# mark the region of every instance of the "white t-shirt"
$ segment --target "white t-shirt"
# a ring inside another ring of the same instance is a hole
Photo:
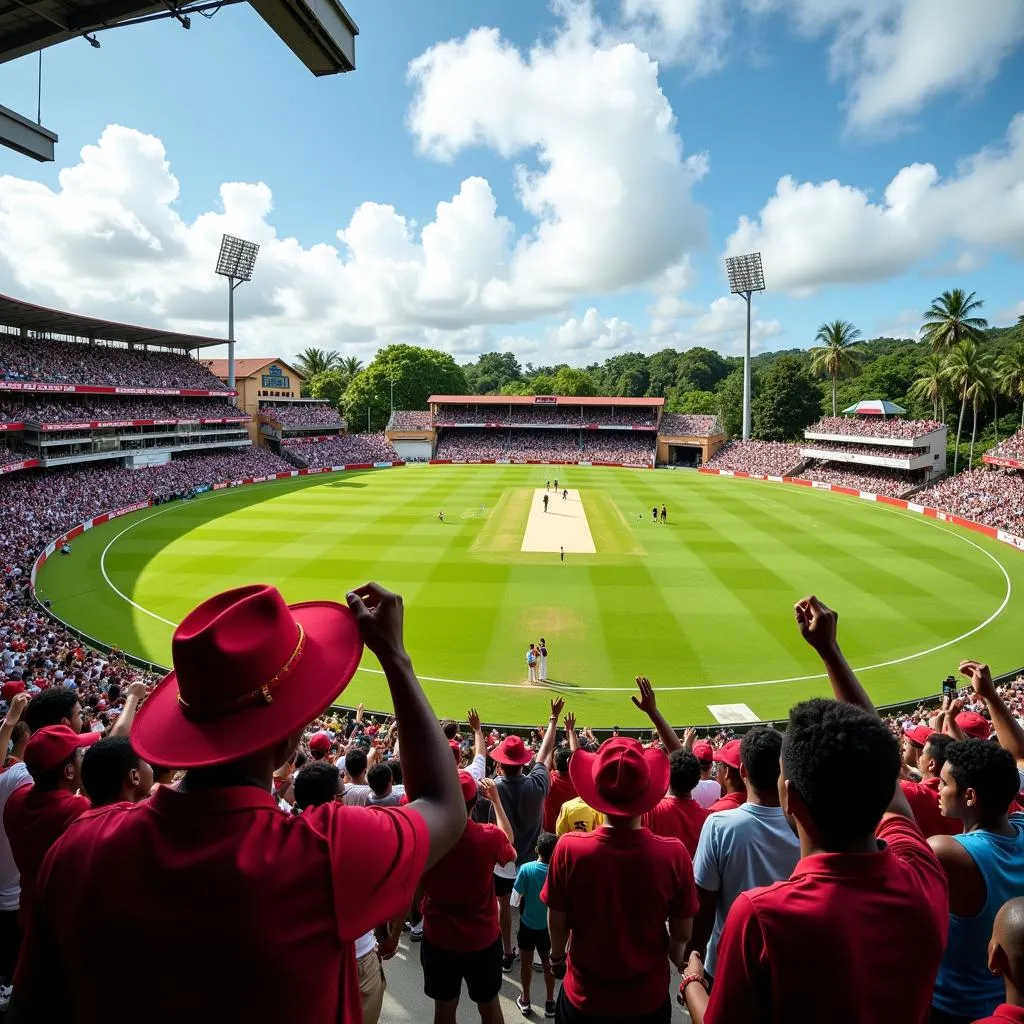
[[[713,779],[703,780],[698,781],[696,786],[692,791],[691,795],[701,807],[706,809],[722,797],[722,792],[721,787],[717,781]]]
[[[705,967],[708,974],[714,975],[718,943],[728,911],[738,895],[748,890],[789,878],[800,857],[799,841],[780,807],[748,803],[735,809],[712,814],[704,823],[693,862],[695,882],[701,888],[718,893],[715,919],[705,958]]]
[[[375,931],[372,929],[355,940],[354,947],[355,957],[359,959],[374,950],[377,945]]]
[[[18,910],[20,901],[20,876],[14,861],[8,838],[4,829],[0,827],[0,911],[9,911]],[[0,774],[0,822],[2,822],[3,813],[8,797],[22,785],[31,784],[32,778],[23,762],[18,761]]]

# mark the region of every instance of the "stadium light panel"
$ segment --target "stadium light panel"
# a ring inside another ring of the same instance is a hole
[[[726,268],[731,294],[743,294],[765,290],[765,286],[761,255],[759,251],[726,259]]]
[[[241,282],[251,281],[259,248],[258,244],[225,234],[223,236],[216,266],[216,274]]]

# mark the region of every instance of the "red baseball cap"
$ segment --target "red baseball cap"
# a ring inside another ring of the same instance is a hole
[[[967,737],[985,740],[989,738],[991,730],[990,722],[980,714],[972,711],[963,711],[956,716],[955,722]]]
[[[4,682],[0,688],[0,698],[9,702],[16,694],[26,692],[27,687],[23,680],[9,680]]]
[[[492,759],[500,764],[524,766],[532,760],[535,755],[518,735],[510,735],[504,741],[491,752]]]
[[[706,741],[698,741],[694,743],[692,750],[693,755],[701,762],[712,762],[714,759],[714,751],[710,742]]]
[[[723,763],[739,771],[741,764],[741,740],[735,739],[729,741],[720,748],[714,755],[714,761]]]
[[[461,746],[457,740],[452,739],[449,742],[450,747],[457,764],[461,762]]]
[[[580,797],[589,807],[606,814],[630,817],[643,814],[651,809],[666,796],[670,775],[670,763],[665,753],[657,748],[644,748],[637,740],[627,737],[616,737],[604,743],[596,754],[580,749],[576,751],[569,763],[569,775]]]
[[[464,802],[468,804],[478,796],[478,785],[477,781],[469,772],[462,770],[458,774]]]
[[[102,734],[98,732],[77,733],[65,725],[56,725],[42,728],[33,733],[25,747],[24,762],[30,773],[34,774],[55,768],[69,758],[76,748],[90,746],[102,738]]]
[[[911,728],[905,728],[904,733],[916,747],[922,748],[925,746],[930,736],[937,731],[926,725],[918,725]]]
[[[308,745],[310,752],[314,754],[324,755],[329,752],[331,745],[331,738],[326,732],[320,731],[311,736],[309,740]]]

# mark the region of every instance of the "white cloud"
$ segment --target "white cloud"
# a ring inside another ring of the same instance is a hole
[[[921,312],[913,309],[900,310],[896,315],[880,320],[871,337],[907,338],[917,340],[921,323]]]
[[[754,218],[741,217],[736,230],[726,242],[727,255],[757,250],[763,253],[767,285],[805,295],[827,285],[880,280],[906,272],[954,243],[983,250],[1001,249],[1024,257],[1024,114],[1019,114],[1010,122],[1005,145],[982,150],[961,163],[954,175],[943,180],[932,163],[906,165],[892,179],[877,202],[866,191],[834,179],[823,183],[798,182],[788,175],[779,180],[775,193]]]
[[[727,295],[715,298],[706,309],[687,305],[685,316],[680,319],[667,319],[653,316],[645,347],[652,351],[666,347],[684,349],[701,345],[727,355],[742,354],[744,350],[746,326],[746,305],[738,296]],[[763,348],[768,340],[784,333],[780,320],[759,318],[756,303],[752,308],[751,333],[751,348],[755,352]]]
[[[997,312],[991,322],[994,325],[1013,325],[1019,317],[1024,316],[1024,299],[1012,306]]]
[[[605,318],[592,306],[579,318],[571,318],[547,333],[549,341],[559,359],[563,358],[563,353],[581,352],[589,357],[584,361],[591,361],[590,352],[606,354],[626,349],[636,344],[638,338],[636,328],[630,323],[617,317]]]

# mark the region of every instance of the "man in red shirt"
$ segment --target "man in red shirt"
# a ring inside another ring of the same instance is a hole
[[[644,816],[642,823],[656,835],[676,838],[681,841],[692,859],[696,849],[702,826],[710,813],[692,798],[692,791],[700,777],[700,767],[697,758],[687,750],[681,749],[672,752],[669,758],[670,766],[670,785],[669,794]]]
[[[988,950],[988,965],[991,973],[1003,976],[1005,984],[1006,1002],[998,1006],[992,1015],[978,1020],[974,1024],[1024,1024],[1024,897],[1017,897],[1006,902],[997,913]]]
[[[735,739],[729,741],[714,754],[717,765],[717,780],[722,788],[723,796],[708,808],[709,813],[735,809],[746,801],[746,787],[741,774],[741,740]]]
[[[251,584],[203,601],[176,629],[172,643],[174,669],[149,696],[132,725],[132,742],[140,758],[187,770],[177,789],[160,787],[149,801],[112,806],[76,822],[50,853],[38,880],[37,900],[15,977],[14,1007],[29,1021],[75,1020],[77,1024],[177,1024],[198,1014],[205,1020],[301,1020],[305,1024],[352,1024],[362,1019],[354,940],[408,908],[419,876],[454,846],[467,821],[451,753],[404,650],[402,600],[372,583],[347,594],[348,607],[334,602],[307,602],[289,607],[274,587]],[[403,808],[355,808],[333,801],[297,816],[281,812],[272,793],[274,769],[287,762],[309,723],[323,713],[352,678],[366,643],[385,671],[396,715],[409,805]],[[121,973],[115,986],[95,985],[95,965],[81,950],[116,947],[128,933],[141,948],[183,950],[181,955]],[[103,914],[95,914],[95,893],[104,892]]]
[[[425,994],[435,1001],[434,1024],[455,1024],[462,983],[466,982],[469,997],[477,1004],[483,1024],[501,1024],[502,1015],[498,997],[502,982],[502,943],[494,881],[494,867],[516,859],[511,828],[492,780],[486,779],[479,784],[486,798],[492,801],[497,825],[481,824],[469,819],[463,834],[455,846],[422,877],[423,938],[421,952]],[[478,800],[477,782],[468,772],[458,773],[468,818]]]
[[[21,879],[20,920],[24,928],[32,917],[38,875],[46,854],[74,820],[90,809],[89,799],[79,795],[82,749],[100,740],[100,733],[76,733],[65,725],[43,727],[31,736],[25,748],[25,764],[33,779],[33,785],[20,787],[9,796],[3,811],[4,826]]]
[[[607,824],[590,833],[569,832],[558,840],[541,897],[547,906],[551,944],[550,963],[555,976],[565,978],[556,1003],[556,1020],[562,1024],[629,1022],[633,1024],[666,1024],[671,1018],[671,1002],[667,995],[671,962],[680,966],[698,904],[690,858],[680,841],[654,835],[641,824],[642,816],[656,806],[666,791],[670,772],[668,758],[657,748],[644,749],[636,740],[622,737],[605,742],[596,754],[578,749],[569,768],[582,800],[607,816]]]
[[[569,774],[569,763],[575,748],[575,716],[571,713],[567,713],[564,721],[566,732],[570,742],[570,748],[561,747],[553,752],[553,769],[550,776],[550,790],[545,798],[543,807],[542,830],[546,832],[555,833],[560,811],[564,803],[577,797],[578,794]]]
[[[942,816],[939,805],[940,772],[945,761],[945,750],[954,740],[950,736],[935,732],[927,726],[920,725],[905,731],[905,741],[918,749],[916,764],[921,775],[920,783],[902,779],[899,784],[912,810],[915,820],[926,838],[936,835],[954,835],[963,832],[963,823],[957,819]]]
[[[841,653],[836,640],[837,615],[812,596],[796,605],[797,622],[804,637],[822,658],[837,700],[814,699],[797,704],[791,711],[781,751],[780,798],[799,835],[802,857],[789,880],[742,893],[731,907],[720,942],[711,1000],[703,989],[702,964],[693,953],[680,989],[694,1024],[754,1024],[795,1020],[836,1024],[923,1024],[928,1019],[931,991],[942,955],[948,926],[948,896],[942,869],[914,821],[897,781],[901,763],[899,745],[881,719]]]

